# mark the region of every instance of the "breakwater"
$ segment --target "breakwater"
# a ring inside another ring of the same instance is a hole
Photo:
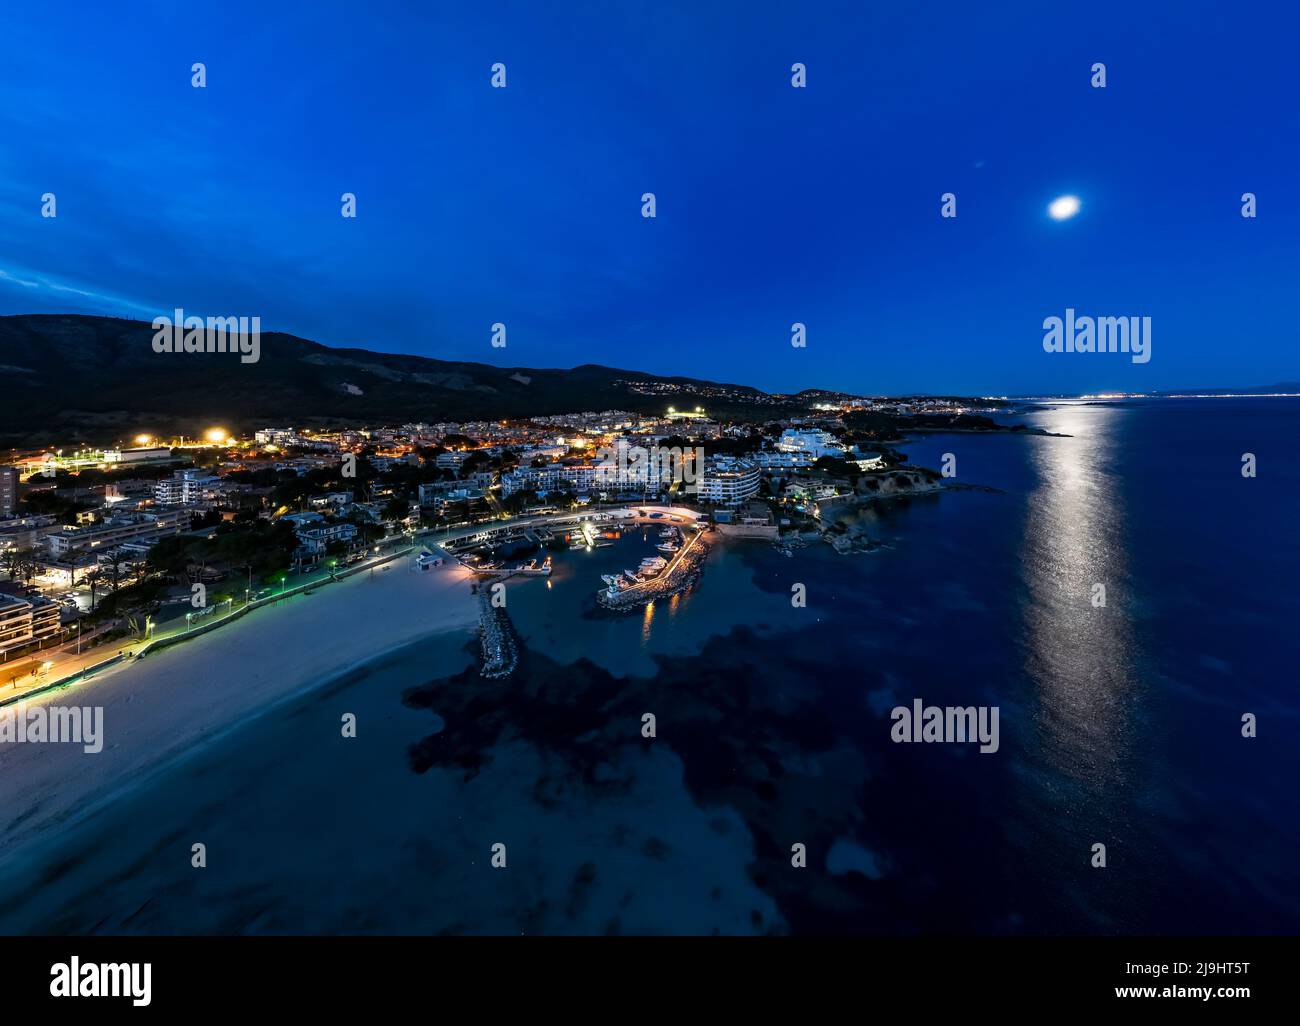
[[[703,571],[703,563],[708,551],[709,545],[702,532],[689,535],[684,548],[661,574],[650,580],[615,591],[605,588],[598,591],[597,600],[602,607],[613,611],[629,611],[661,598],[666,598],[689,589],[697,583]]]
[[[515,630],[504,607],[492,604],[488,588],[479,588],[478,593],[480,607],[479,624],[479,634],[481,654],[480,675],[490,679],[501,679],[507,677],[515,668],[518,662],[518,645]]]

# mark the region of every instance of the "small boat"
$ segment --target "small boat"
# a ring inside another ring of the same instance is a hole
[[[674,553],[678,551],[679,547],[675,542],[666,542],[655,546],[659,551],[667,553]]]
[[[651,556],[641,561],[639,570],[639,574],[643,576],[652,576],[660,571],[667,565],[667,561],[663,557]]]

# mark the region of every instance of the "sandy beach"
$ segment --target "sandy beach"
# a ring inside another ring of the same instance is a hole
[[[211,633],[114,668],[80,685],[35,698],[27,706],[103,706],[103,750],[92,755],[77,744],[13,743],[0,746],[0,861],[53,828],[76,820],[123,789],[242,722],[349,669],[423,637],[442,632],[471,629],[477,623],[477,605],[470,592],[470,574],[457,566],[416,573],[406,560],[326,586],[309,595],[294,596]]]

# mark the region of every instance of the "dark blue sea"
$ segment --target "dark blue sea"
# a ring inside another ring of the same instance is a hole
[[[696,590],[626,618],[606,615],[593,602],[601,573],[633,566],[657,539],[632,535],[611,547],[558,555],[555,576],[512,586],[507,603],[525,649],[519,673],[504,683],[479,678],[470,634],[436,637],[380,659],[246,725],[11,864],[0,877],[0,932],[19,933],[817,934],[1268,933],[1300,931],[1300,686],[1299,400],[1276,398],[1073,403],[1041,408],[1018,420],[1066,437],[953,434],[919,436],[901,447],[915,464],[937,467],[951,453],[958,483],[985,487],[881,503],[852,517],[887,547],[844,556],[819,543],[786,556],[761,540],[717,544]],[[1000,750],[982,755],[973,744],[894,744],[890,709],[923,703],[999,709]],[[339,737],[343,712],[358,715],[358,738]],[[191,843],[207,845],[208,868],[190,868]],[[1242,454],[1255,454],[1258,475],[1242,477]],[[807,867],[791,866],[792,845],[806,846]],[[806,608],[791,605],[792,585],[806,585]],[[492,867],[493,845],[505,845],[506,868]],[[1257,737],[1242,737],[1243,715],[1255,716]],[[641,737],[644,714],[655,716],[656,737]]]

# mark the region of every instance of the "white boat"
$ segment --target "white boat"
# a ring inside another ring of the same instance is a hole
[[[653,556],[642,559],[638,573],[642,576],[652,576],[661,570],[667,565],[667,561],[662,557]]]
[[[659,551],[667,553],[674,553],[678,551],[680,545],[670,541],[657,545],[656,547]]]

